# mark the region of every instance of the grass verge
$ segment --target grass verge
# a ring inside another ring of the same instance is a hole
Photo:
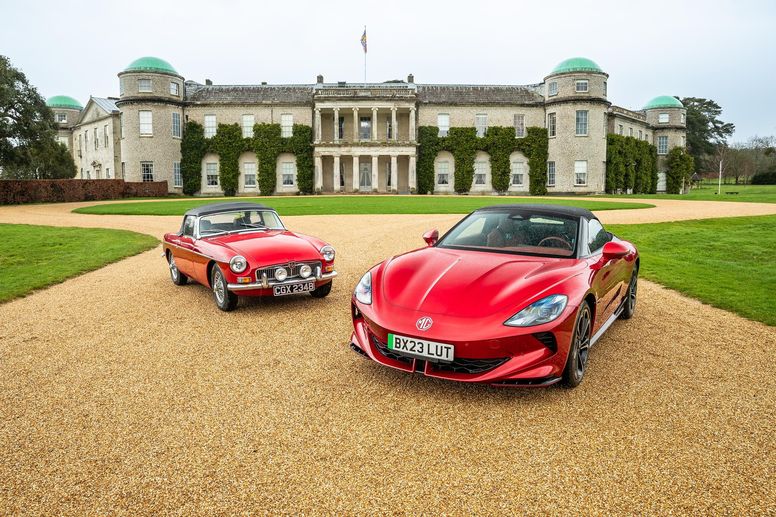
[[[159,243],[154,237],[123,230],[117,230],[6,224],[0,224],[0,302],[23,296],[34,290],[55,284],[88,271],[97,269],[107,264],[155,247]]]
[[[602,197],[628,201],[632,199],[668,199],[714,201],[745,202],[776,203],[776,185],[722,185],[721,194],[717,194],[717,184],[705,183],[698,188],[693,188],[686,194],[648,194],[626,195],[608,195],[594,196],[597,198]]]
[[[360,214],[446,214],[467,213],[484,206],[499,204],[525,203],[550,204],[572,206],[598,210],[649,208],[655,206],[646,203],[628,202],[613,202],[590,199],[567,200],[539,197],[533,198],[454,196],[301,196],[297,197],[232,198],[229,200],[256,202],[264,203],[274,208],[282,215],[337,215]],[[190,208],[224,200],[194,198],[184,200],[153,202],[104,204],[74,209],[75,213],[117,215],[181,215]]]
[[[641,272],[642,276],[711,305],[776,327],[776,236],[776,216],[761,216],[699,220],[665,223],[629,225],[607,225],[607,229],[637,245],[641,257]]]

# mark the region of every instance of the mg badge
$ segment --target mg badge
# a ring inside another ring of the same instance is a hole
[[[421,331],[425,331],[429,329],[432,325],[433,324],[433,320],[429,317],[422,317],[417,320],[416,324],[416,328]]]

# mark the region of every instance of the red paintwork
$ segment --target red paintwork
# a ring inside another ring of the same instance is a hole
[[[168,233],[163,236],[164,253],[173,253],[178,269],[190,278],[205,286],[210,286],[209,268],[212,263],[220,267],[228,283],[237,283],[237,277],[250,277],[255,279],[255,269],[288,262],[320,261],[324,272],[333,271],[334,261],[326,262],[318,251],[328,243],[318,238],[286,230],[271,230],[264,232],[257,232],[225,234],[195,239],[175,233]],[[236,255],[243,255],[248,263],[248,268],[238,275],[230,270],[229,261]],[[273,296],[273,291],[271,287],[266,289],[239,290],[239,296]],[[329,279],[316,282],[316,288],[332,281]]]
[[[430,246],[390,258],[372,268],[372,305],[366,305],[352,298],[352,313],[354,328],[351,341],[370,358],[381,364],[406,371],[421,370],[425,375],[461,381],[513,385],[527,385],[560,379],[564,370],[578,307],[589,295],[595,300],[593,330],[594,334],[617,309],[624,298],[638,254],[634,246],[624,241],[613,241],[603,247],[607,254],[600,252],[586,258],[557,258],[441,248]],[[389,333],[455,345],[455,359],[509,358],[504,363],[488,371],[474,374],[441,371],[428,361],[402,362],[386,357],[374,343],[372,337],[385,344]],[[504,322],[531,303],[553,294],[565,294],[570,298],[562,315],[550,323],[524,328],[505,326]],[[553,351],[532,335],[551,331],[557,340],[557,352]],[[425,316],[433,318],[433,325],[426,332],[416,329],[416,320]]]

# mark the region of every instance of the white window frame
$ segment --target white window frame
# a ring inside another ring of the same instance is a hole
[[[514,118],[515,136],[517,138],[521,138],[525,136],[525,115],[521,113],[517,114],[514,114]]]
[[[444,137],[448,136],[449,131],[450,127],[450,117],[449,113],[438,113],[437,117],[438,137]]]
[[[554,112],[547,114],[547,123],[548,137],[552,138],[557,135],[557,114]]]
[[[103,130],[104,128],[103,134],[104,132],[104,147],[108,147],[109,134],[108,131],[108,126],[109,125],[105,124]]]
[[[668,135],[661,135],[657,137],[657,155],[668,155]]]
[[[218,162],[206,162],[205,166],[206,186],[209,187],[218,187],[220,183],[218,167]],[[213,182],[211,182],[211,178],[214,178]]]
[[[292,161],[281,162],[281,184],[283,188],[290,188],[296,186],[296,163]],[[290,176],[290,180],[291,181],[287,182],[287,177]]]
[[[111,179],[110,168],[108,168],[106,167],[105,171],[105,175],[106,179]]]
[[[632,137],[633,137],[634,132],[633,131],[633,127],[629,127],[629,135],[627,136]]]
[[[173,186],[180,189],[183,185],[182,172],[181,174],[180,162],[173,162]]]
[[[204,122],[203,126],[204,130],[204,138],[211,138],[216,135],[217,129],[217,118],[215,114],[205,114],[204,117]]]
[[[511,162],[510,179],[510,186],[523,186],[525,183],[525,162],[518,160],[514,160]],[[515,176],[519,177],[519,182],[515,182]]]
[[[139,78],[137,81],[138,92],[142,93],[146,93],[153,92],[153,84],[151,78]]]
[[[177,138],[182,138],[182,134],[181,115],[179,112],[172,112],[171,116],[172,118],[171,123],[171,127],[172,137]]]
[[[555,161],[547,161],[547,184],[546,186],[550,187],[554,187],[556,184],[556,165]]]
[[[436,179],[436,185],[446,187],[450,187],[450,164],[448,160],[444,160],[437,162]],[[445,176],[445,181],[443,184],[440,180],[440,176]]]
[[[172,81],[170,83],[170,94],[176,96],[180,96],[180,87],[179,83]]]
[[[574,186],[587,186],[588,164],[587,160],[576,160],[574,164],[575,181]]]
[[[557,81],[551,81],[548,85],[548,97],[557,96],[558,94],[558,85]]]
[[[576,136],[588,136],[589,130],[589,110],[576,110],[575,121],[575,126]]]
[[[289,113],[283,113],[280,115],[281,133],[281,138],[289,138],[293,136],[293,114]],[[371,126],[370,129],[371,132]]]
[[[154,165],[152,161],[140,161],[141,174],[141,178],[142,182],[154,182]]]
[[[255,115],[251,114],[243,114],[241,118],[242,138],[249,138],[253,137],[253,130],[255,123]]]
[[[589,81],[587,80],[576,80],[575,83],[575,92],[578,93],[588,93],[589,91]]]
[[[478,186],[487,186],[487,161],[483,160],[476,160],[474,164],[474,170],[473,185]],[[482,177],[482,182],[478,182],[478,177]]]
[[[487,113],[479,113],[475,115],[475,126],[477,137],[483,138],[487,132],[488,126],[488,117]]]
[[[623,124],[618,124],[618,134],[622,136],[624,136],[624,128]]]
[[[669,113],[659,113],[658,116],[658,123],[661,124],[665,124],[669,123],[670,119]]]
[[[257,188],[257,171],[256,162],[244,162],[243,165],[244,187],[247,188]],[[252,182],[249,183],[248,178],[252,176]]]
[[[99,146],[98,129],[96,126],[93,131],[94,131],[94,150],[98,150]]]
[[[638,138],[639,140],[643,140],[643,130],[639,130],[639,134]]]
[[[681,123],[686,123],[686,113],[681,113]]]
[[[67,114],[65,113],[57,113],[56,115],[58,124],[59,123],[66,123],[67,121]]]
[[[153,136],[153,114],[151,110],[139,110],[138,113],[139,132],[140,136]],[[146,120],[144,120],[144,116],[146,116]]]

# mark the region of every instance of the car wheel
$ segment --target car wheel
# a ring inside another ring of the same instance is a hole
[[[327,296],[331,291],[333,282],[329,282],[321,286],[310,292],[311,296],[317,298],[323,298]]]
[[[221,270],[218,265],[215,265],[212,270],[211,277],[211,283],[216,304],[220,310],[227,312],[235,309],[238,302],[238,296],[227,289],[227,283]]]
[[[620,315],[620,318],[625,319],[629,319],[633,317],[635,310],[637,295],[638,270],[634,269],[628,288],[624,304],[624,308]]]
[[[173,253],[169,251],[168,256],[168,263],[171,279],[174,284],[179,286],[186,285],[188,281],[188,277],[184,274],[179,271],[176,264]]]
[[[562,385],[568,388],[573,388],[577,386],[582,382],[588,362],[592,327],[592,318],[590,309],[588,303],[583,303],[578,310],[577,316],[569,350],[566,366],[564,370],[562,381]]]

